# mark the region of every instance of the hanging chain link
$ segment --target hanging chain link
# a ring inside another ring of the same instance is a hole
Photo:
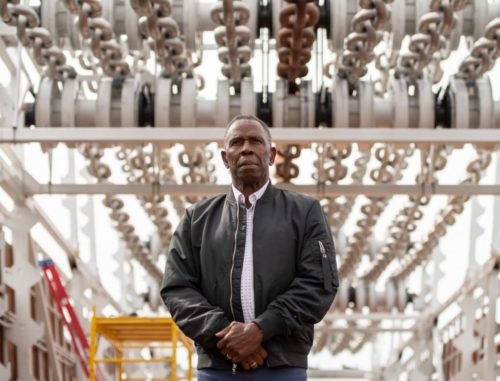
[[[351,212],[357,196],[347,196],[342,204],[336,201],[337,205],[332,205],[325,210],[328,219],[334,233],[337,234],[340,230]],[[366,173],[371,154],[371,149],[360,150],[360,155],[354,162],[355,169],[351,176],[352,184],[361,184]]]
[[[316,151],[318,158],[314,163],[317,172],[312,175],[313,179],[317,182],[318,185],[325,184],[336,184],[347,176],[348,169],[343,160],[349,158],[352,152],[352,145],[339,149],[335,148],[332,144],[320,144],[316,146]],[[338,231],[338,221],[335,217],[340,209],[342,204],[338,203],[336,197],[327,197],[322,200],[322,207],[330,225],[333,234],[336,235]]]
[[[290,83],[294,83],[296,79],[307,75],[308,71],[307,64],[311,58],[311,49],[315,39],[314,25],[319,21],[319,10],[317,5],[311,0],[297,0],[292,2],[291,0],[284,0],[292,4],[285,5],[281,10],[279,15],[280,27],[277,39],[279,44],[278,55],[279,61],[277,69],[279,77],[287,79]]]
[[[364,216],[357,221],[358,230],[353,234],[345,253],[342,264],[339,269],[339,277],[343,279],[353,274],[356,267],[360,261],[369,237],[371,236],[372,230],[385,207],[388,201],[388,197],[369,197],[370,202],[361,206],[361,211]],[[380,166],[370,172],[370,177],[376,184],[387,184],[397,181],[401,176],[401,171],[407,167],[406,159],[413,154],[413,148],[401,149],[397,149],[392,146],[386,146],[378,147],[375,151],[375,157],[380,162]]]
[[[223,64],[221,71],[226,78],[230,78],[233,84],[239,84],[242,78],[247,77],[251,75],[251,67],[249,62],[252,55],[252,50],[250,46],[251,32],[250,28],[246,25],[250,17],[250,10],[246,4],[242,1],[220,1],[214,4],[211,10],[211,18],[213,22],[217,26],[214,30],[214,36],[218,47],[218,58]]]
[[[166,0],[130,0],[131,6],[140,18],[139,23],[140,28],[143,35],[148,36],[148,41],[152,49],[156,52],[157,58],[163,69],[163,76],[175,77],[185,73],[189,75],[193,75],[193,65],[189,55],[187,54],[184,41],[180,37],[179,27],[176,20],[171,17],[172,9],[170,1]]]
[[[293,163],[293,160],[299,158],[301,153],[301,149],[300,145],[291,144],[283,147],[278,147],[277,150],[278,159],[276,162],[276,176],[282,180],[280,181],[287,183],[291,180],[299,176],[299,168],[297,164]]]
[[[350,145],[340,149],[335,148],[333,144],[318,144],[315,149],[318,158],[314,163],[317,172],[312,175],[314,180],[321,184],[336,184],[347,176],[348,169],[343,160],[349,158],[352,152],[352,146]]]
[[[351,23],[352,27],[352,32],[345,38],[345,49],[342,54],[338,59],[338,75],[348,80],[350,84],[354,84],[367,73],[367,64],[373,60],[374,56],[373,50],[380,40],[382,34],[381,33],[385,28],[387,23],[390,18],[390,8],[388,5],[394,0],[360,0],[359,3],[360,10],[356,13]]]
[[[110,195],[106,195],[103,201],[105,206],[111,209],[110,216],[115,223],[115,228],[120,234],[122,239],[132,254],[133,258],[137,260],[154,280],[160,284],[163,277],[162,273],[152,260],[149,251],[141,241],[139,236],[135,232],[135,228],[129,223],[130,215],[123,210],[124,204],[123,200],[116,196]],[[89,161],[87,168],[90,174],[95,177],[99,183],[106,183],[111,175],[111,170],[107,164],[101,162],[104,152],[102,149],[95,145],[86,144],[81,146],[80,153]]]
[[[386,243],[376,256],[369,269],[361,278],[371,282],[376,281],[391,261],[399,256],[406,251],[410,240],[410,235],[416,228],[415,222],[420,220],[423,216],[422,207],[427,206],[431,198],[423,196],[409,196],[410,205],[403,208],[394,219],[389,229],[390,236]],[[447,158],[448,154],[445,146],[439,146],[432,156],[429,156],[423,169],[423,174],[417,175],[415,182],[422,185],[435,180],[433,174],[444,169],[447,163]],[[433,171],[428,170],[432,165]],[[429,176],[433,176],[432,180]]]
[[[380,326],[380,321],[372,321],[368,327],[373,331],[363,333],[358,335],[353,339],[349,345],[349,349],[351,353],[355,354],[359,352],[368,342],[372,342],[374,338],[377,334],[377,330]]]
[[[398,67],[404,59],[399,56],[397,51],[386,49],[378,53],[375,59],[375,66],[378,70],[381,78],[376,81],[376,91],[379,96],[387,91],[389,83],[390,74],[394,68],[399,75],[407,75],[412,70],[402,67]],[[443,73],[440,64],[441,61],[449,56],[450,50],[446,47],[437,54],[433,54],[429,59],[428,64],[423,66],[422,70],[427,69],[428,78],[432,78],[433,84],[441,80]],[[451,8],[455,13],[462,11],[470,2],[470,0],[455,0],[452,4]],[[438,9],[442,8],[449,20],[449,8],[440,0],[431,2],[431,9]],[[427,43],[421,43],[416,36],[413,45],[414,49],[426,48],[429,52],[429,47],[425,47]],[[412,65],[415,64],[416,56],[413,55],[414,58],[406,58],[406,60],[410,60]],[[448,37],[456,23],[454,21],[451,29],[448,30]],[[418,73],[415,67],[413,75],[417,77]],[[401,56],[412,53],[401,53]],[[426,54],[420,52],[419,50],[417,54]],[[456,14],[452,17],[456,20]],[[431,35],[435,38],[435,34]]]
[[[194,184],[213,183],[216,181],[215,172],[215,166],[211,163],[214,153],[203,146],[195,146],[193,147],[185,146],[184,150],[178,154],[178,158],[179,164],[183,167],[187,168],[188,172],[181,177],[184,184]],[[199,197],[186,197],[186,200],[191,203],[194,203],[202,199]]]
[[[395,72],[398,77],[404,75],[414,79],[420,77],[424,69],[432,63],[431,67],[431,71],[434,75],[430,76],[435,84],[441,79],[442,73],[440,66],[440,61],[448,57],[450,52],[448,44],[448,39],[457,23],[457,17],[456,12],[465,6],[465,2],[456,2],[453,4],[451,0],[432,0],[430,4],[430,11],[422,16],[418,22],[417,32],[411,36],[408,48],[408,52],[401,53],[397,62],[397,67]]]
[[[139,146],[134,148],[121,148],[116,154],[117,158],[123,161],[122,170],[129,175],[127,180],[131,183],[135,183],[159,185],[166,182],[171,183],[175,182],[173,171],[168,153],[162,150],[158,154],[157,160],[154,159],[155,152],[146,152],[143,146]],[[158,192],[154,192],[154,194],[138,196],[142,207],[151,219],[157,230],[164,252],[167,252],[170,242],[172,234],[172,225],[168,218],[169,212],[162,204],[166,198]],[[155,160],[157,168],[159,173],[155,173]]]
[[[65,0],[64,4],[71,14],[78,15],[78,25],[81,36],[88,43],[94,57],[98,59],[104,74],[113,78],[126,78],[130,73],[130,68],[123,55],[120,44],[115,38],[111,24],[107,20],[102,17],[102,4],[97,0]]]
[[[432,255],[433,250],[437,247],[441,238],[446,235],[448,227],[454,225],[456,221],[456,217],[463,212],[465,203],[469,200],[470,196],[452,196],[445,207],[440,211],[438,221],[431,231],[421,243],[412,248],[402,260],[400,268],[392,275],[391,279],[397,283],[405,279],[420,265],[425,263]],[[479,149],[477,151],[478,157],[467,166],[468,177],[460,183],[462,184],[478,184],[484,172],[488,167],[492,159],[491,150]]]
[[[26,49],[31,48],[33,58],[37,65],[46,68],[45,75],[56,80],[62,80],[69,77],[72,78],[76,77],[76,72],[74,68],[66,63],[66,58],[61,48],[55,46],[48,30],[40,26],[40,20],[36,11],[28,5],[19,4],[19,0],[0,0],[0,14],[4,22],[9,25],[16,27],[18,40]]]
[[[479,38],[473,45],[469,54],[459,66],[459,73],[457,73],[457,77],[469,80],[475,80],[481,77],[494,66],[496,61],[500,55],[500,17],[497,17],[487,24],[485,30],[484,37]]]
[[[332,337],[332,339],[328,346],[330,353],[335,354],[341,353],[343,351],[348,348],[351,341],[353,337],[355,330],[356,323],[350,319],[347,324],[347,328],[351,328],[351,333],[343,333],[340,338],[336,337]]]

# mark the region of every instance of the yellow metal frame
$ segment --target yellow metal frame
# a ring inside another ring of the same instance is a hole
[[[175,324],[171,318],[145,317],[117,317],[109,318],[96,316],[96,311],[94,306],[90,329],[89,377],[90,381],[96,381],[96,369],[98,363],[116,363],[120,381],[122,381],[123,363],[171,363],[171,374],[169,378],[152,378],[155,380],[176,381],[180,380],[177,375],[177,351],[179,343],[188,350],[188,369],[187,380],[192,381],[192,356],[193,348],[192,343]],[[149,359],[128,358],[124,356],[126,349],[142,349],[145,348],[171,348],[171,357]],[[102,336],[115,348],[116,358],[96,358],[99,341]]]

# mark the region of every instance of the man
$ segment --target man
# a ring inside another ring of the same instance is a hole
[[[170,246],[161,293],[163,299],[178,326],[195,342],[198,355],[198,381],[245,380],[306,381],[307,358],[313,339],[313,325],[322,319],[333,301],[338,285],[334,243],[319,202],[296,193],[275,188],[269,181],[269,166],[274,164],[276,149],[272,145],[270,132],[265,123],[253,116],[241,115],[234,118],[227,127],[221,156],[232,177],[232,188],[228,193],[198,203],[188,208],[175,232]]]

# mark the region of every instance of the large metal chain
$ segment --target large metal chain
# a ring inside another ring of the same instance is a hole
[[[192,74],[193,66],[189,57],[186,52],[185,43],[180,37],[179,27],[176,20],[171,17],[172,7],[170,1],[166,0],[130,0],[131,6],[140,17],[139,22],[140,29],[144,35],[148,37],[149,44],[156,53],[158,61],[161,65],[163,69],[163,75],[170,77],[174,77],[184,73]]]
[[[46,75],[56,80],[62,80],[68,77],[75,78],[76,72],[74,68],[66,63],[66,58],[62,50],[53,44],[53,40],[48,30],[40,26],[40,20],[36,11],[32,8],[26,5],[19,4],[19,0],[0,0],[0,14],[3,20],[6,24],[17,27],[17,36],[20,43],[27,48],[32,48],[32,54],[33,58],[38,65],[46,68]]]
[[[121,148],[116,154],[117,158],[125,162],[122,166],[124,172],[128,174],[128,181],[132,183],[153,184],[158,184],[166,182],[174,183],[173,172],[168,153],[164,151],[158,152],[157,165],[158,173],[155,173],[155,152],[146,152],[143,146],[139,146],[134,149]],[[170,242],[172,234],[172,225],[168,218],[169,212],[162,204],[165,199],[164,195],[154,191],[153,194],[138,196],[142,207],[151,219],[157,230],[164,252],[167,252]]]
[[[185,145],[185,149],[178,155],[179,164],[188,169],[188,173],[184,174],[182,178],[183,183],[188,184],[213,183],[216,181],[215,172],[215,166],[210,162],[213,158],[213,152],[207,149],[202,145],[191,147]],[[199,201],[201,197],[186,197],[186,201],[193,203]]]
[[[388,201],[387,197],[369,197],[370,202],[361,207],[361,211],[364,216],[357,221],[358,230],[353,234],[345,253],[342,264],[339,269],[339,277],[344,279],[351,275],[360,261],[369,237],[371,236],[372,230],[385,207]],[[406,159],[413,154],[413,148],[408,148],[404,150],[398,149],[391,146],[383,146],[376,149],[375,156],[380,163],[380,166],[370,172],[370,177],[375,183],[382,184],[387,184],[398,180],[401,175],[401,170],[407,167]]]
[[[500,17],[497,17],[487,24],[485,30],[484,37],[479,38],[473,45],[469,54],[459,66],[459,73],[456,73],[458,77],[468,80],[475,80],[481,77],[494,66],[497,59],[500,55]]]
[[[218,54],[219,60],[223,63],[222,74],[227,78],[231,78],[232,84],[239,84],[242,78],[247,77],[251,75],[251,67],[249,63],[252,53],[250,46],[251,29],[246,25],[250,17],[250,10],[246,4],[242,1],[220,0],[211,8],[211,16],[212,20],[217,27],[214,30],[214,36],[218,47]]]
[[[374,338],[377,334],[376,329],[381,325],[380,321],[372,321],[368,327],[373,330],[371,331],[360,334],[353,338],[349,346],[350,352],[354,354],[358,353],[368,342],[372,342]]]
[[[422,195],[409,197],[410,205],[404,207],[398,214],[393,221],[389,229],[390,236],[386,243],[376,256],[371,264],[369,269],[361,278],[373,282],[380,276],[390,262],[406,250],[410,239],[410,235],[416,228],[415,222],[421,219],[423,215],[421,208],[427,205],[431,199],[427,196]],[[435,173],[444,169],[447,163],[447,154],[445,146],[440,146],[427,160],[422,174],[417,175],[415,182],[422,185],[434,180]],[[432,172],[428,169],[432,167]]]
[[[367,73],[367,64],[373,60],[374,56],[373,51],[380,39],[381,33],[384,29],[387,22],[390,18],[390,9],[388,5],[394,0],[359,0],[359,4],[360,10],[357,12],[352,21],[352,32],[345,38],[345,49],[339,59],[338,75],[349,80],[349,84],[354,84]]]
[[[469,200],[470,196],[452,196],[445,207],[440,211],[438,221],[424,240],[418,245],[411,249],[401,261],[401,266],[391,277],[392,281],[399,282],[405,279],[420,265],[425,263],[432,255],[433,251],[438,245],[440,240],[447,232],[447,228],[455,224],[457,216],[463,212],[465,203]],[[462,184],[478,184],[484,172],[488,167],[491,162],[492,156],[489,150],[481,149],[477,151],[478,157],[467,166],[468,177],[460,183]]]
[[[121,237],[132,254],[133,258],[137,260],[154,280],[160,285],[163,275],[161,271],[152,260],[148,250],[141,241],[139,236],[135,232],[133,225],[129,223],[130,215],[123,210],[124,202],[118,196],[106,195],[103,201],[105,206],[111,209],[110,216],[116,223],[114,227],[121,235]],[[89,162],[87,168],[90,174],[95,177],[99,183],[107,182],[111,174],[111,170],[108,165],[101,162],[100,160],[104,154],[103,150],[95,145],[91,145],[87,144],[82,146],[80,150],[82,154]]]
[[[331,144],[321,144],[316,146],[316,151],[318,158],[314,163],[317,172],[313,174],[313,178],[319,184],[336,184],[347,176],[348,170],[347,166],[343,161],[351,156],[352,146],[350,145],[342,149],[337,149]],[[342,204],[339,203],[336,198],[327,197],[322,200],[322,206],[331,228],[334,235],[336,235],[338,231],[339,220],[335,218],[340,210]]]
[[[293,163],[293,160],[299,158],[301,153],[301,149],[300,145],[289,144],[283,147],[278,147],[277,152],[278,157],[276,164],[276,176],[286,183],[290,182],[290,180],[299,177],[299,168],[297,164]]]
[[[351,328],[351,333],[345,333],[342,335],[335,337],[333,337],[328,346],[331,354],[337,354],[349,348],[349,344],[354,337],[355,328],[356,324],[354,321],[349,320],[347,324],[349,324],[347,328]]]
[[[64,3],[69,12],[78,16],[78,24],[80,33],[83,38],[90,46],[93,56],[98,59],[104,74],[113,78],[124,78],[130,74],[130,68],[124,57],[120,45],[115,38],[111,24],[107,20],[102,17],[102,4],[97,0],[65,0]]]
[[[357,196],[346,196],[344,202],[340,203],[336,199],[336,205],[327,206],[325,212],[334,233],[337,234],[344,224],[351,212]],[[352,184],[362,184],[364,176],[365,176],[371,155],[371,149],[366,149],[360,151],[360,155],[354,162],[355,169],[351,175]]]
[[[284,0],[290,3],[281,9],[279,17],[280,23],[280,28],[277,39],[279,44],[278,55],[279,61],[277,70],[280,77],[285,78],[291,83],[294,83],[296,78],[305,77],[308,72],[307,64],[311,58],[311,49],[315,39],[314,26],[319,19],[319,10],[316,4],[310,0]]]
[[[400,76],[404,75],[414,79],[420,77],[424,69],[432,62],[434,62],[434,75],[432,78],[434,83],[440,80],[442,73],[439,66],[439,61],[449,56],[448,39],[453,29],[457,23],[457,16],[455,12],[464,8],[466,2],[456,2],[453,4],[451,0],[432,0],[430,4],[430,11],[422,16],[418,23],[417,32],[411,36],[408,48],[408,52],[401,53],[397,62],[396,75]]]

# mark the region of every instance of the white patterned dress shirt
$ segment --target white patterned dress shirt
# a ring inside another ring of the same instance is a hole
[[[246,209],[246,230],[245,243],[244,260],[242,269],[240,293],[244,319],[245,323],[249,323],[254,320],[255,316],[254,286],[253,279],[253,223],[256,201],[262,197],[269,183],[269,179],[259,190],[249,196],[249,202],[251,203],[251,207]],[[239,204],[245,204],[245,196],[237,189],[233,185],[232,187],[235,198]]]

